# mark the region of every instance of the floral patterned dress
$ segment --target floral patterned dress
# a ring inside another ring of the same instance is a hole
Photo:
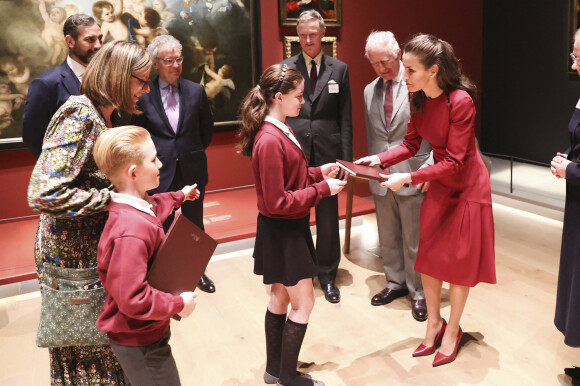
[[[45,262],[67,268],[89,268],[97,265],[97,245],[108,216],[105,207],[109,204],[111,183],[97,167],[91,153],[98,135],[108,129],[99,113],[86,96],[71,96],[53,116],[44,139],[42,151],[33,171],[28,189],[28,203],[33,210],[41,213],[35,244],[35,257],[40,280]],[[50,348],[51,385],[124,385],[123,373],[109,345]]]

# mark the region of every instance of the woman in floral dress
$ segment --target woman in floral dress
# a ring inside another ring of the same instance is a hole
[[[33,210],[41,213],[35,245],[35,256],[39,278],[43,277],[43,262],[67,268],[88,268],[97,266],[97,245],[108,215],[106,209],[110,201],[109,189],[111,184],[95,164],[92,154],[93,145],[100,134],[112,126],[111,118],[116,109],[130,113],[137,113],[136,104],[141,94],[149,92],[148,80],[151,66],[151,61],[145,50],[138,45],[124,41],[114,41],[103,46],[92,59],[83,76],[80,96],[71,96],[55,114],[49,124],[44,140],[41,154],[33,171],[28,189],[28,203]],[[123,373],[109,345],[49,348],[52,385],[88,384],[93,385],[124,385]]]

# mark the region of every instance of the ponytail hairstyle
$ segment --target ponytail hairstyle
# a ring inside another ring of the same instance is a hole
[[[436,64],[439,68],[436,79],[439,87],[447,94],[454,90],[458,89],[466,91],[474,100],[476,96],[476,87],[467,77],[462,74],[461,67],[459,61],[455,56],[453,48],[449,43],[429,34],[418,34],[410,41],[405,45],[404,52],[416,56],[421,64],[427,69]],[[424,107],[426,96],[423,90],[420,90],[411,94],[411,109],[413,113],[421,112]]]
[[[285,64],[277,64],[271,66],[263,73],[257,86],[251,89],[242,102],[241,107],[241,117],[242,125],[238,133],[239,143],[239,152],[243,155],[251,158],[255,136],[260,130],[266,116],[268,115],[269,109],[277,93],[287,94],[295,89],[303,79],[302,75],[296,70]]]

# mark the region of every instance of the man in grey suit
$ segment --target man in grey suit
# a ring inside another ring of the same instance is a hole
[[[352,111],[348,65],[322,52],[322,38],[325,33],[324,21],[319,13],[313,10],[302,12],[297,23],[297,31],[302,49],[302,53],[280,62],[298,70],[305,79],[304,96],[305,102],[298,116],[287,120],[304,151],[310,166],[318,166],[341,159],[352,161]],[[322,199],[315,209],[317,234],[316,251],[318,262],[319,280],[327,301],[338,304],[341,293],[334,283],[341,256],[338,220],[338,195]]]
[[[428,190],[428,185],[404,187],[395,192],[383,187],[376,181],[370,181],[370,187],[374,196],[380,248],[387,280],[387,287],[372,297],[371,304],[377,306],[387,304],[399,297],[405,296],[410,293],[412,301],[412,315],[419,322],[427,319],[427,309],[420,275],[414,269],[420,234],[420,210],[424,195],[422,191]],[[369,154],[378,154],[401,144],[407,132],[407,127],[410,117],[409,92],[402,77],[404,69],[401,59],[401,51],[393,33],[384,31],[373,31],[366,40],[365,55],[379,77],[366,86],[364,92],[366,126]],[[416,156],[387,169],[388,173],[415,171],[423,165],[432,163],[429,144],[425,140]]]

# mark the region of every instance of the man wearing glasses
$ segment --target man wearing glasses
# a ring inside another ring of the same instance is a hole
[[[206,185],[208,181],[206,150],[212,138],[214,125],[210,105],[203,86],[185,79],[181,78],[183,60],[181,43],[171,35],[162,35],[155,38],[148,46],[147,50],[159,74],[158,78],[150,83],[150,93],[142,95],[137,106],[144,114],[133,115],[130,123],[143,127],[149,131],[157,149],[158,157],[163,164],[160,173],[160,185],[152,193],[180,190],[185,185],[197,184],[197,188],[201,194],[199,199],[185,202],[182,206],[182,214],[203,230],[203,201]],[[204,274],[198,284],[198,288],[210,293],[215,291],[214,283]],[[166,232],[173,220],[173,215],[163,224]]]

